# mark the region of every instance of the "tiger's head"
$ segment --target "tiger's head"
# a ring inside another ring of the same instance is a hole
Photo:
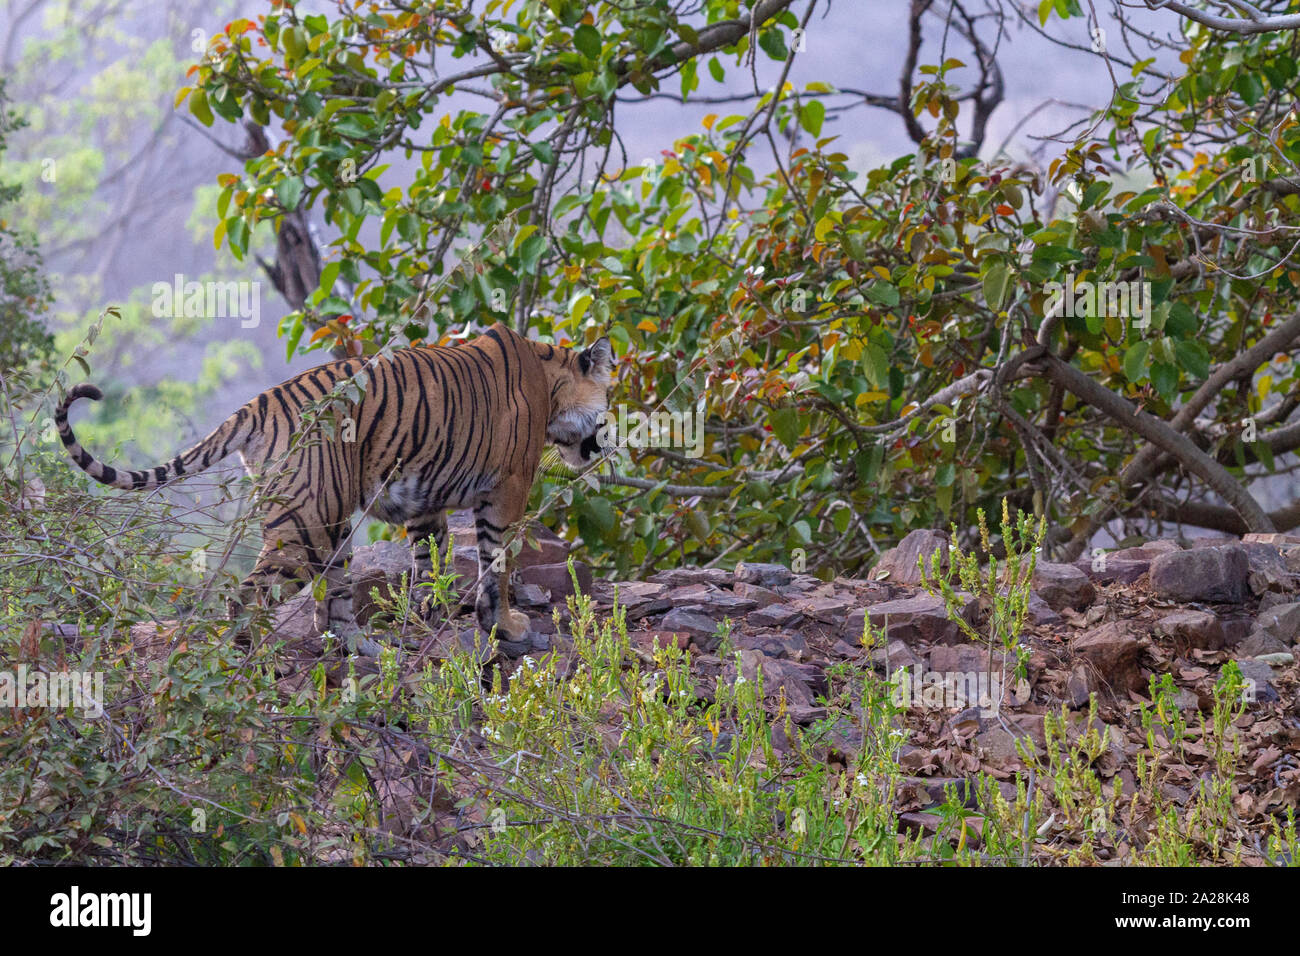
[[[547,429],[547,439],[556,446],[563,460],[572,467],[579,468],[586,465],[599,455],[601,449],[597,434],[605,422],[609,402],[610,376],[613,366],[613,353],[608,338],[602,337],[588,348],[580,350],[556,348],[550,361],[546,362],[551,402],[551,412]]]

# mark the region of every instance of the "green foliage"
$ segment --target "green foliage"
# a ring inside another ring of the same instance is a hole
[[[813,568],[853,571],[873,557],[872,538],[889,540],[918,525],[961,524],[1005,497],[1030,510],[1024,472],[1042,467],[1002,409],[1005,403],[1071,463],[1037,509],[1057,525],[1072,527],[1120,501],[1111,480],[1137,446],[1131,433],[1040,376],[1013,376],[995,401],[974,386],[937,395],[972,373],[1014,359],[1069,283],[1079,304],[1044,334],[1054,350],[1116,392],[1162,416],[1291,305],[1298,274],[1285,265],[1290,240],[1265,222],[1291,224],[1300,206],[1296,196],[1274,197],[1238,173],[1244,158],[1300,159],[1300,126],[1262,121],[1290,109],[1289,54],[1277,35],[1225,39],[1189,30],[1186,69],[1162,106],[1141,102],[1144,62],[1085,133],[1051,162],[1048,174],[962,156],[958,141],[960,60],[922,67],[910,107],[931,125],[915,154],[862,173],[823,131],[825,82],[766,93],[747,114],[711,115],[642,165],[608,165],[613,96],[628,87],[649,93],[676,75],[686,102],[701,88],[700,58],[715,82],[748,54],[749,36],[683,61],[666,52],[740,12],[735,3],[710,0],[690,19],[662,0],[631,7],[612,3],[488,4],[480,15],[443,1],[418,14],[395,5],[308,15],[285,3],[268,16],[236,20],[213,39],[184,98],[198,120],[279,122],[289,140],[223,178],[217,239],[242,257],[255,227],[303,204],[321,209],[338,234],[309,310],[285,323],[290,346],[318,348],[352,339],[360,350],[443,339],[466,323],[504,319],[558,341],[585,341],[606,328],[623,351],[620,394],[645,409],[705,409],[705,452],[698,460],[638,449],[619,465],[650,480],[649,490],[605,482],[543,486],[536,502],[561,498],[567,507],[546,520],[580,522],[584,541],[621,572],[717,557],[786,560],[801,547]],[[1264,370],[1254,391],[1218,394],[1205,414],[1234,423],[1294,384],[1293,364]],[[748,149],[767,127],[802,135],[768,175],[751,163]],[[1191,268],[1202,254],[1180,215],[1221,223],[1216,269]],[[503,103],[497,115],[451,105],[448,94],[471,82],[487,83]],[[757,31],[765,56],[784,58],[795,21],[787,10]],[[448,272],[457,242],[493,235],[472,268]],[[1220,452],[1238,470],[1271,453],[1264,443]],[[595,178],[553,182],[580,155],[595,162]],[[419,164],[398,177],[385,154],[398,145]],[[457,71],[430,77],[424,65],[435,50]],[[356,322],[322,325],[323,315],[356,305]],[[1055,4],[1043,15],[1080,16],[1075,4]],[[428,275],[448,278],[435,295],[422,289]],[[1060,202],[1045,211],[1042,190],[1060,190]],[[353,288],[350,304],[335,291],[339,280]]]
[[[53,342],[41,319],[52,299],[49,283],[42,270],[42,265],[35,237],[9,225],[9,221],[23,192],[22,184],[0,182],[0,373],[22,372],[32,361],[49,357],[53,350]],[[0,75],[0,158],[5,154],[11,134],[27,124],[9,108],[6,91],[7,79]]]

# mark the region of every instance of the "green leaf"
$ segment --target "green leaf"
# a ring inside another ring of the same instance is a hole
[[[860,359],[863,371],[873,389],[881,388],[888,381],[889,371],[889,356],[881,346],[874,342],[868,342],[863,351]]]
[[[824,104],[819,100],[813,100],[803,105],[800,111],[800,123],[803,128],[814,137],[819,136],[823,125],[825,114]]]
[[[1210,356],[1204,345],[1200,342],[1195,340],[1180,340],[1175,343],[1175,354],[1181,367],[1191,375],[1203,380],[1209,376],[1210,368]]]
[[[1147,361],[1150,349],[1150,343],[1146,341],[1140,341],[1126,351],[1123,361],[1123,369],[1129,382],[1136,383],[1147,375]]]
[[[294,176],[282,180],[275,186],[275,193],[282,206],[288,211],[292,212],[296,209],[305,187],[304,181],[299,177]]]
[[[1002,309],[1010,289],[1010,270],[1005,260],[995,257],[987,257],[982,282],[985,302],[990,309],[996,312]]]
[[[797,409],[792,407],[782,407],[773,411],[770,418],[774,433],[787,448],[794,449],[802,432],[802,427]]]
[[[555,155],[554,150],[550,144],[546,142],[529,143],[530,150],[535,157],[544,164],[549,165],[555,162]]]
[[[521,271],[528,275],[536,274],[539,261],[547,245],[545,236],[539,233],[531,235],[522,243],[519,254]]]
[[[783,33],[777,29],[769,29],[759,34],[759,45],[773,60],[785,60],[789,56],[785,43]]]
[[[601,38],[599,32],[592,26],[583,24],[575,32],[573,37],[574,47],[587,58],[594,61],[598,59],[601,51]]]
[[[189,108],[192,114],[206,127],[210,127],[213,122],[213,116],[205,92],[197,88],[189,97]]]
[[[1179,378],[1179,370],[1176,366],[1163,362],[1156,362],[1151,369],[1151,381],[1157,392],[1167,403],[1172,402],[1177,390]]]
[[[874,303],[891,308],[898,305],[900,301],[900,293],[896,286],[884,280],[877,280],[867,289],[866,298]]]

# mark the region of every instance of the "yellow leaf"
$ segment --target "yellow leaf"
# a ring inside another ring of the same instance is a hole
[[[657,324],[648,318],[640,321],[636,327],[637,330],[649,333],[655,333],[659,331],[659,328]]]
[[[186,97],[191,91],[192,87],[182,87],[177,93],[174,99],[174,109],[179,107]]]
[[[710,113],[705,116],[702,121],[704,128],[711,130],[717,119],[717,113]]]

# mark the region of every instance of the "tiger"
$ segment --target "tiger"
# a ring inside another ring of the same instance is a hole
[[[404,527],[412,544],[415,572],[412,583],[428,580],[433,568],[430,547],[445,555],[448,510],[473,509],[479,573],[474,607],[479,627],[503,640],[520,641],[529,634],[529,618],[509,605],[509,564],[501,542],[523,518],[545,445],[552,444],[570,468],[585,469],[602,453],[598,432],[605,423],[614,359],[607,335],[581,351],[530,340],[500,322],[459,346],[410,346],[366,358],[348,358],[317,366],[258,394],[198,443],[166,463],[144,470],[119,470],[96,459],[81,446],[68,423],[68,408],[80,399],[102,400],[102,390],[89,383],[74,386],[56,408],[55,425],[70,459],[96,482],[120,489],[146,491],[205,470],[234,452],[248,473],[266,484],[258,506],[263,541],[254,566],[227,605],[233,620],[242,608],[268,605],[275,584],[285,599],[310,581],[324,579],[324,597],[315,603],[313,621],[316,631],[357,638],[349,565],[353,515],[359,511]],[[293,441],[324,402],[344,403],[343,428],[312,430],[312,441]],[[415,602],[421,616],[432,612],[427,602]],[[360,388],[343,399],[349,379]]]

